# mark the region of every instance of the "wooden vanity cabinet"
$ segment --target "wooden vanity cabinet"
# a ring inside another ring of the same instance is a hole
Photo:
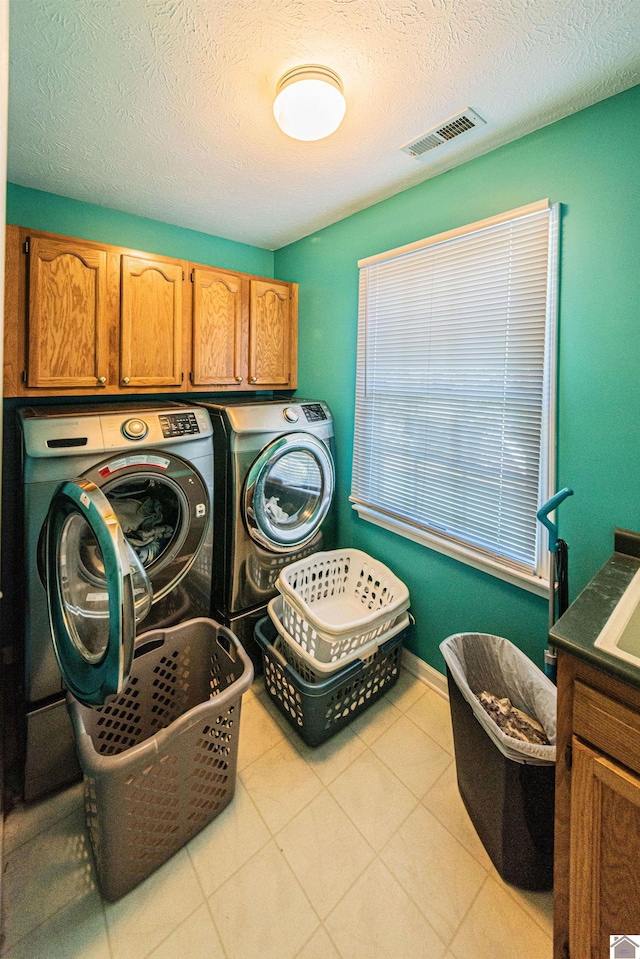
[[[6,247],[5,340],[5,396],[116,394],[213,390],[295,389],[297,385],[297,285],[73,238],[8,225]]]
[[[640,931],[640,691],[608,675],[566,652],[558,651],[558,724],[556,784],[554,916],[554,959],[609,959],[610,935],[638,935]]]

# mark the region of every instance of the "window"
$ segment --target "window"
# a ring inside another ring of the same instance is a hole
[[[555,363],[558,207],[542,201],[360,262],[359,320],[354,453],[351,500],[359,516],[542,594],[548,586],[549,572],[546,533],[535,518],[538,506],[550,497],[554,476]]]

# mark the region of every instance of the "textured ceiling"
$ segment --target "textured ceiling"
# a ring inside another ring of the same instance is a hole
[[[636,0],[274,0],[11,0],[8,178],[12,182],[271,249],[278,248],[388,196],[640,82],[640,2]],[[342,77],[347,103],[346,118],[334,136],[311,144],[288,139],[276,125],[271,109],[276,83],[287,69],[308,61],[328,65]],[[487,125],[414,161],[397,148],[468,106],[480,113]]]

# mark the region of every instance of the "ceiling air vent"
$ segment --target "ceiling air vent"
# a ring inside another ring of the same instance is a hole
[[[431,150],[457,137],[466,132],[486,123],[475,111],[467,107],[464,111],[449,118],[442,124],[432,128],[421,135],[416,139],[402,146],[400,150],[413,158],[419,158]]]

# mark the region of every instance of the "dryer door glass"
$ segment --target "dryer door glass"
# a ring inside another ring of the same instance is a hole
[[[50,621],[56,657],[65,683],[77,699],[88,705],[102,705],[108,697],[120,692],[128,677],[133,656],[136,625],[149,611],[151,604],[151,588],[142,564],[124,536],[110,504],[94,484],[84,481],[62,484],[53,498],[45,526],[45,578]]]
[[[245,520],[250,534],[255,541],[275,551],[286,551],[302,546],[315,536],[331,504],[334,488],[334,470],[331,454],[323,442],[306,433],[292,433],[275,440],[264,449],[249,471],[245,489]]]

